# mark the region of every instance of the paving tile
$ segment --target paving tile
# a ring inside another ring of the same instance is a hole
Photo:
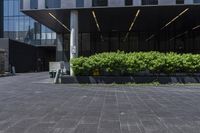
[[[55,123],[39,123],[29,129],[27,131],[26,129],[26,133],[49,133],[52,129],[54,127]]]
[[[59,121],[58,121],[55,126],[57,128],[75,128],[78,124],[79,121],[75,119],[63,119]]]
[[[101,120],[100,123],[99,127],[105,129],[116,129],[120,130],[120,121],[113,121],[105,120]]]
[[[137,86],[139,87],[123,86],[89,85],[59,85],[43,83],[39,83],[39,81],[49,77],[47,73],[28,73],[10,77],[0,78],[0,133],[91,133],[170,133],[199,133],[200,129],[200,86],[156,86]]]
[[[77,128],[75,129],[74,133],[97,133],[97,129],[98,125],[96,124],[79,124]]]

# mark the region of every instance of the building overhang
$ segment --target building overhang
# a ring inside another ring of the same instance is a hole
[[[138,32],[158,32],[162,30],[171,30],[172,25],[175,30],[180,32],[188,30],[193,28],[196,26],[200,25],[200,5],[172,5],[170,6],[151,6],[129,7],[124,7],[102,8],[91,8],[75,9],[79,11],[79,32],[95,32],[99,31],[97,24],[98,23],[101,32],[122,31],[128,31],[132,25],[131,31]],[[74,9],[46,9],[40,10],[23,10],[22,12],[31,17],[40,23],[48,27],[54,31],[58,33],[68,33],[70,26],[70,11]],[[139,9],[140,12],[133,26],[133,22]],[[96,17],[96,21],[92,12],[94,12]],[[188,8],[187,12],[181,13]],[[173,21],[172,20],[178,16],[178,18]],[[168,25],[165,27],[163,26]],[[169,23],[169,25],[166,24]]]

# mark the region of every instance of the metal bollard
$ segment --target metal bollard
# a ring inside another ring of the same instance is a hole
[[[12,67],[12,74],[15,75],[16,75],[15,67],[13,65]]]
[[[60,73],[61,75],[61,70],[59,68],[56,72],[56,75],[54,79],[54,83],[57,84],[59,83]]]

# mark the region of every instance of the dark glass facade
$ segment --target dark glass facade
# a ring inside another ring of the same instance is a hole
[[[133,1],[131,0],[125,0],[125,5],[132,5],[133,3]]]
[[[92,6],[108,6],[108,0],[92,0]]]
[[[45,0],[45,4],[46,8],[60,8],[61,6],[61,0]]]
[[[158,4],[158,0],[142,0],[142,5],[157,5]]]
[[[184,0],[176,0],[176,4],[184,4]]]
[[[0,3],[0,38],[4,37],[3,36],[3,1],[1,0]]]
[[[84,0],[76,0],[76,7],[84,7]]]
[[[20,12],[20,0],[4,0],[4,13],[3,17],[4,23],[4,36],[5,38],[9,38],[15,40],[16,40],[30,44],[37,45],[55,45],[56,41],[56,33],[52,31],[46,27],[40,24],[36,21],[31,18]],[[33,0],[32,7],[35,8],[37,4],[37,0]]]
[[[30,8],[33,9],[37,9],[38,7],[38,0],[30,0]]]
[[[194,0],[194,3],[200,3],[200,0]]]

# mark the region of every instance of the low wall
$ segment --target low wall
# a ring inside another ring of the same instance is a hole
[[[159,82],[160,84],[164,84],[183,83],[200,83],[200,74],[198,73],[194,74],[176,74],[172,75],[160,74],[139,75],[131,76],[62,76],[61,79],[61,83],[66,84],[78,84],[76,83],[85,84],[108,84],[115,83],[119,84],[130,83],[146,83]]]
[[[5,71],[5,51],[2,49],[0,49],[0,74],[3,74]]]

